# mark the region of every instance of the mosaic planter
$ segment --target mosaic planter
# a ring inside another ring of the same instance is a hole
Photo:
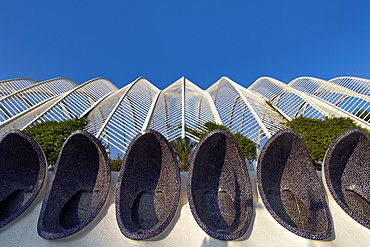
[[[108,157],[102,144],[94,136],[84,130],[79,130],[72,133],[64,143],[58,157],[51,179],[40,213],[38,224],[38,234],[45,239],[53,239],[62,238],[73,234],[79,231],[85,227],[98,215],[106,200],[109,192],[110,184],[110,169]]]
[[[43,186],[46,173],[46,160],[43,151],[37,142],[30,136],[18,130],[14,130],[7,133],[0,141],[0,228],[11,222],[19,216],[29,207],[36,197]]]
[[[123,235],[130,239],[141,240],[151,238],[161,233],[170,224],[176,212],[178,206],[180,195],[180,174],[177,160],[172,148],[167,140],[158,132],[152,130],[148,130],[143,133],[137,135],[131,142],[124,157],[123,164],[119,173],[116,189],[116,217],[118,225]]]
[[[252,188],[248,172],[246,163],[236,142],[232,136],[225,131],[221,130],[214,130],[202,138],[195,150],[192,156],[188,177],[188,185],[187,189],[189,205],[192,213],[196,221],[203,231],[212,237],[223,240],[233,240],[242,237],[247,231],[251,222],[253,211],[253,197]]]
[[[370,140],[367,134],[363,131],[359,129],[351,129],[338,136],[328,149],[326,153],[323,165],[323,178],[325,186],[329,193],[342,209],[355,220],[362,225],[370,229]]]
[[[304,143],[297,133],[289,129],[285,129],[276,133],[267,141],[262,150],[258,161],[257,170],[257,180],[259,193],[265,206],[275,220],[288,230],[302,237],[315,240],[321,240],[330,238],[332,229],[329,209],[324,195],[324,191],[314,168],[312,160]]]

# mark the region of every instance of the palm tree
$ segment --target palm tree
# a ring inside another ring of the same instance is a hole
[[[189,167],[189,159],[190,155],[194,148],[197,144],[197,142],[191,140],[191,139],[187,137],[183,138],[179,137],[174,140],[170,142],[171,146],[173,147],[174,151],[177,156],[179,163],[181,171],[188,171]]]

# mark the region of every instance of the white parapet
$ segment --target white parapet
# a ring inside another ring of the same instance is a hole
[[[331,212],[333,223],[333,235],[329,240],[321,241],[309,240],[295,235],[276,222],[265,208],[262,202],[257,195],[256,184],[256,171],[249,171],[254,191],[254,214],[250,229],[244,237],[235,241],[223,241],[212,238],[202,231],[193,218],[187,200],[186,187],[187,173],[181,172],[182,185],[180,202],[178,209],[173,221],[165,231],[154,239],[142,241],[135,241],[125,238],[121,233],[116,222],[114,196],[118,172],[112,172],[112,180],[110,194],[107,202],[102,211],[94,221],[83,230],[69,237],[56,240],[45,240],[38,236],[37,231],[37,221],[43,198],[45,191],[42,192],[26,212],[13,222],[0,229],[0,246],[145,246],[249,246],[367,246],[370,242],[370,230],[362,226],[347,215],[333,200],[329,200],[329,205]],[[321,177],[321,172],[318,173],[319,177]]]

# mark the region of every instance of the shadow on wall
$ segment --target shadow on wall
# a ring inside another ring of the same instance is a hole
[[[229,242],[221,240],[220,240],[210,237],[206,238],[206,236],[203,240],[201,245],[202,247],[217,246],[221,247],[229,245],[227,243]]]

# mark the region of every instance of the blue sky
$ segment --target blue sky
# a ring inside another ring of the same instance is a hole
[[[162,90],[181,77],[184,76],[205,90],[222,76],[227,76],[246,87],[262,76],[270,76],[286,83],[300,76],[310,76],[326,79],[342,76],[355,76],[370,79],[370,1],[315,1],[283,1],[223,1],[219,0],[207,1],[163,1],[159,0],[143,1],[139,0],[125,1],[29,1],[1,0],[0,7],[0,80],[23,77],[41,81],[58,77],[67,77],[80,84],[95,77],[106,77],[120,88],[142,75]]]

